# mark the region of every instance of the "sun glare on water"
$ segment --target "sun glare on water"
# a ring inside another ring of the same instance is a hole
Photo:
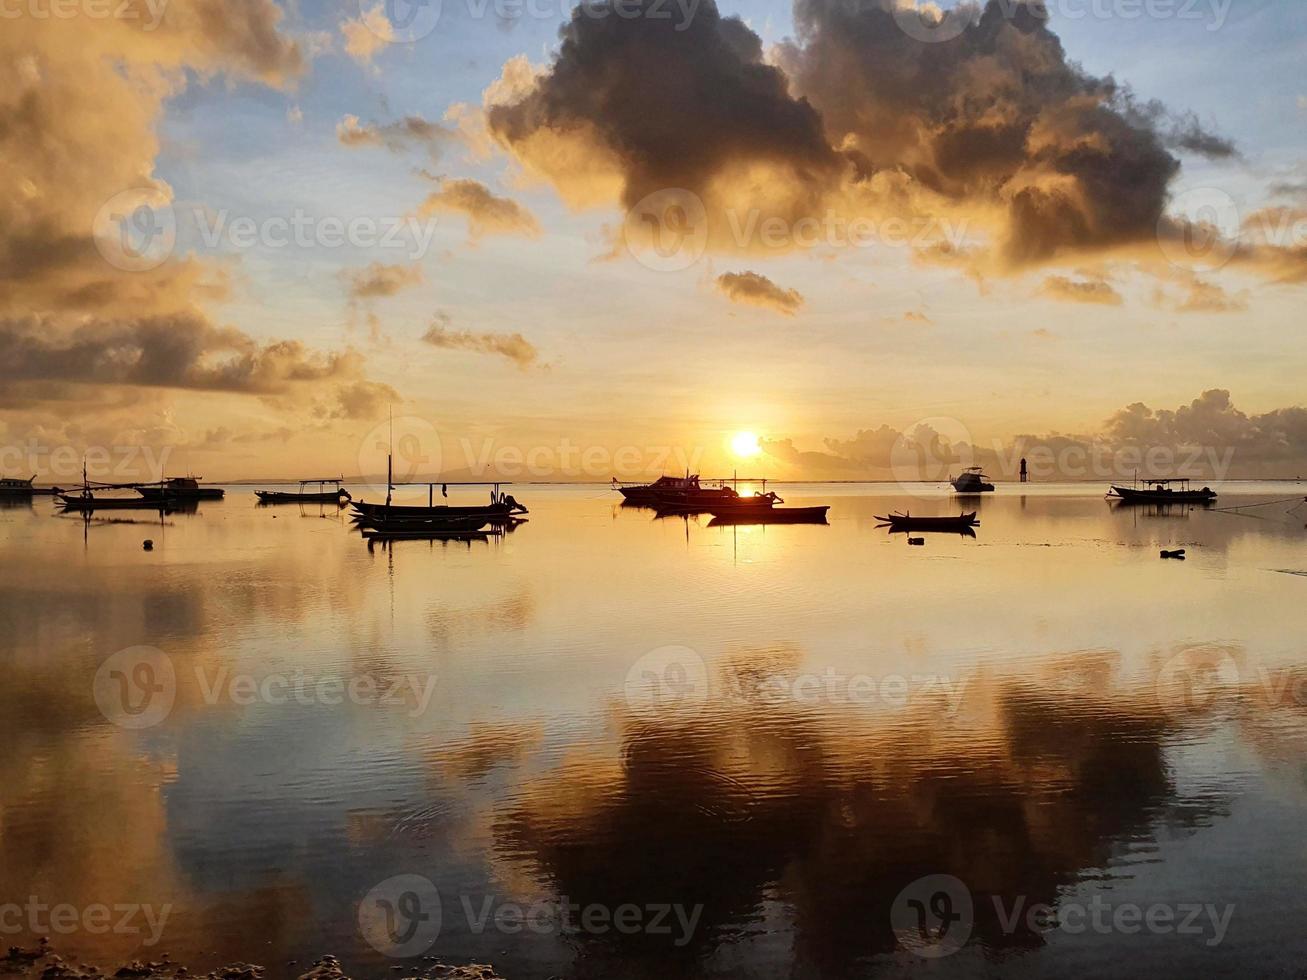
[[[741,458],[749,458],[758,455],[761,451],[758,437],[754,432],[743,431],[735,434],[731,440],[731,448],[734,455]]]

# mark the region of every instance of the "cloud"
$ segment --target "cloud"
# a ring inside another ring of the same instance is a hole
[[[388,405],[403,401],[398,392],[389,385],[367,380],[359,380],[338,386],[334,393],[334,410],[327,413],[329,417],[364,420],[378,418],[381,414],[381,410]]]
[[[474,332],[450,329],[450,317],[442,313],[436,315],[431,326],[421,339],[427,343],[439,348],[461,350],[503,357],[511,361],[524,371],[532,366],[538,361],[538,350],[519,333]]]
[[[1194,276],[1190,281],[1188,294],[1178,307],[1178,312],[1197,312],[1218,313],[1243,311],[1247,309],[1247,295],[1246,290],[1232,296],[1225,289],[1218,285]]]
[[[1014,480],[1020,458],[1028,456],[1039,479],[1128,479],[1135,470],[1143,473],[1160,466],[1153,476],[1182,475],[1205,479],[1220,477],[1296,477],[1307,464],[1307,407],[1291,406],[1252,416],[1236,408],[1227,389],[1210,389],[1188,404],[1174,409],[1154,409],[1139,401],[1114,412],[1096,433],[1019,434],[988,440],[971,439],[960,421],[927,420],[903,431],[887,424],[861,430],[850,440],[825,439],[821,449],[802,450],[790,439],[762,440],[763,450],[795,478],[944,480],[968,465],[983,465],[993,477]]]
[[[440,189],[428,195],[418,211],[424,217],[440,212],[466,215],[468,222],[469,237],[475,242],[488,235],[498,234],[537,237],[541,234],[539,223],[531,212],[513,200],[493,194],[487,186],[473,179],[446,179],[440,181]]]
[[[790,95],[784,73],[763,60],[761,41],[737,18],[721,18],[713,1],[705,0],[689,25],[654,17],[594,17],[579,8],[562,31],[562,45],[554,62],[535,77],[498,95],[486,114],[490,133],[532,173],[552,182],[572,204],[597,203],[614,192],[628,208],[655,191],[682,187],[709,200],[714,231],[725,238],[723,206],[765,201],[770,211],[797,216],[813,212],[837,178],[843,164],[824,136],[820,118],[811,105]]]
[[[353,147],[366,146],[383,146],[396,153],[410,145],[426,145],[434,157],[451,140],[458,137],[455,130],[427,120],[419,115],[410,115],[391,123],[384,124],[370,123],[364,125],[356,115],[345,115],[337,125],[337,138],[344,145]]]
[[[354,378],[360,373],[361,359],[352,352],[323,354],[293,340],[260,343],[235,328],[215,326],[198,313],[183,313],[122,320],[90,320],[68,329],[43,316],[0,318],[0,380],[12,383],[53,382],[190,389],[257,394],[287,393],[295,384]]]
[[[627,238],[658,235],[658,209],[648,197],[678,188],[682,219],[688,210],[711,251],[736,255],[803,246],[799,222],[907,219],[925,228],[912,247],[929,251],[949,239],[949,258],[981,274],[1006,274],[1079,256],[1132,251],[1141,258],[1160,259],[1159,233],[1168,246],[1191,230],[1188,221],[1167,216],[1171,187],[1182,166],[1172,149],[1220,160],[1238,155],[1231,141],[1209,132],[1192,113],[1176,112],[1156,102],[1141,102],[1113,78],[1091,75],[1069,58],[1038,0],[994,0],[949,11],[907,0],[794,0],[797,36],[764,56],[761,39],[738,18],[721,16],[713,0],[704,0],[689,25],[651,15],[653,0],[645,0],[648,16],[600,18],[574,11],[553,61],[538,72],[514,64],[511,83],[487,97],[486,126],[497,143],[532,177],[547,182],[573,207],[621,205],[640,220],[627,222]],[[1307,257],[1271,246],[1239,252],[1239,260],[1257,271],[1291,281],[1307,273]],[[917,40],[912,31],[937,27],[942,17],[958,34],[941,44]],[[778,219],[791,233],[770,244],[763,239],[768,219]],[[965,247],[950,229],[966,228]]]
[[[804,305],[804,297],[796,290],[782,288],[765,276],[749,271],[739,273],[724,273],[715,280],[719,290],[733,302],[761,307],[791,317]]]
[[[422,282],[422,270],[420,265],[389,265],[375,262],[362,269],[345,270],[340,274],[349,283],[349,294],[351,299],[366,299],[392,296],[404,289]]]
[[[1075,280],[1059,275],[1053,275],[1045,279],[1041,289],[1042,294],[1051,298],[1063,301],[1089,304],[1108,305],[1121,305],[1123,301],[1122,297],[1110,283],[1102,279]]]
[[[345,52],[360,65],[369,66],[376,54],[395,40],[393,26],[385,13],[384,4],[378,2],[376,6],[361,10],[359,18],[347,18],[340,26],[340,32],[345,41]]]

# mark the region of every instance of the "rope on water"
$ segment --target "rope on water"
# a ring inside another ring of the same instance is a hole
[[[1269,501],[1218,508],[1211,508],[1210,512],[1255,519],[1267,520],[1293,527],[1297,526],[1295,522],[1287,521],[1278,521],[1260,514],[1243,513],[1247,509],[1279,505],[1295,502],[1295,506],[1289,509],[1286,514],[1292,514],[1307,503],[1307,497],[1294,496]]]

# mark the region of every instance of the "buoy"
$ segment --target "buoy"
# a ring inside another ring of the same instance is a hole
[[[919,537],[915,538],[909,537],[908,542],[909,545],[918,546],[924,546],[925,542],[925,538]]]
[[[1162,550],[1159,556],[1163,559],[1170,559],[1185,560],[1185,549],[1179,549],[1174,551]]]
[[[148,551],[152,551],[153,549],[154,543],[152,539],[145,539],[143,543],[143,550]]]

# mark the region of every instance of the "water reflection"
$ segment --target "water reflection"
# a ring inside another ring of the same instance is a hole
[[[1075,490],[986,499],[983,536],[933,535],[923,551],[875,530],[873,514],[922,506],[919,500],[829,488],[786,490],[787,500],[835,499],[829,527],[716,528],[692,518],[653,522],[586,491],[538,488],[530,530],[472,546],[413,541],[371,553],[344,520],[296,520],[229,499],[153,525],[71,522],[42,503],[0,517],[0,739],[0,899],[170,905],[162,947],[199,970],[240,958],[268,963],[274,976],[333,951],[359,976],[388,976],[392,963],[358,933],[359,901],[388,875],[420,873],[439,885],[446,915],[432,954],[451,962],[493,962],[505,976],[864,975],[920,966],[891,926],[890,909],[906,885],[931,874],[964,881],[976,910],[968,944],[940,967],[949,971],[1086,972],[1112,959],[1164,974],[1197,967],[1290,969],[1301,951],[1266,924],[1303,910],[1297,838],[1307,798],[1307,681],[1298,644],[1307,620],[1301,527],[1211,511],[1157,521]],[[1090,895],[1238,904],[1228,941],[1213,949],[1176,937],[1047,933],[999,914],[1018,900],[1057,906]],[[465,909],[539,901],[700,909],[688,932],[501,931],[471,922]],[[93,684],[108,655],[142,644],[160,649],[176,673],[171,709],[157,726],[128,731],[104,714]],[[651,711],[629,692],[644,654],[671,645],[691,651],[705,673],[699,696]],[[136,934],[54,936],[57,946],[104,962],[153,953]],[[375,681],[374,697],[323,697],[335,682]],[[1189,547],[1185,566],[1157,561],[1164,546]],[[305,698],[267,695],[300,678]]]

